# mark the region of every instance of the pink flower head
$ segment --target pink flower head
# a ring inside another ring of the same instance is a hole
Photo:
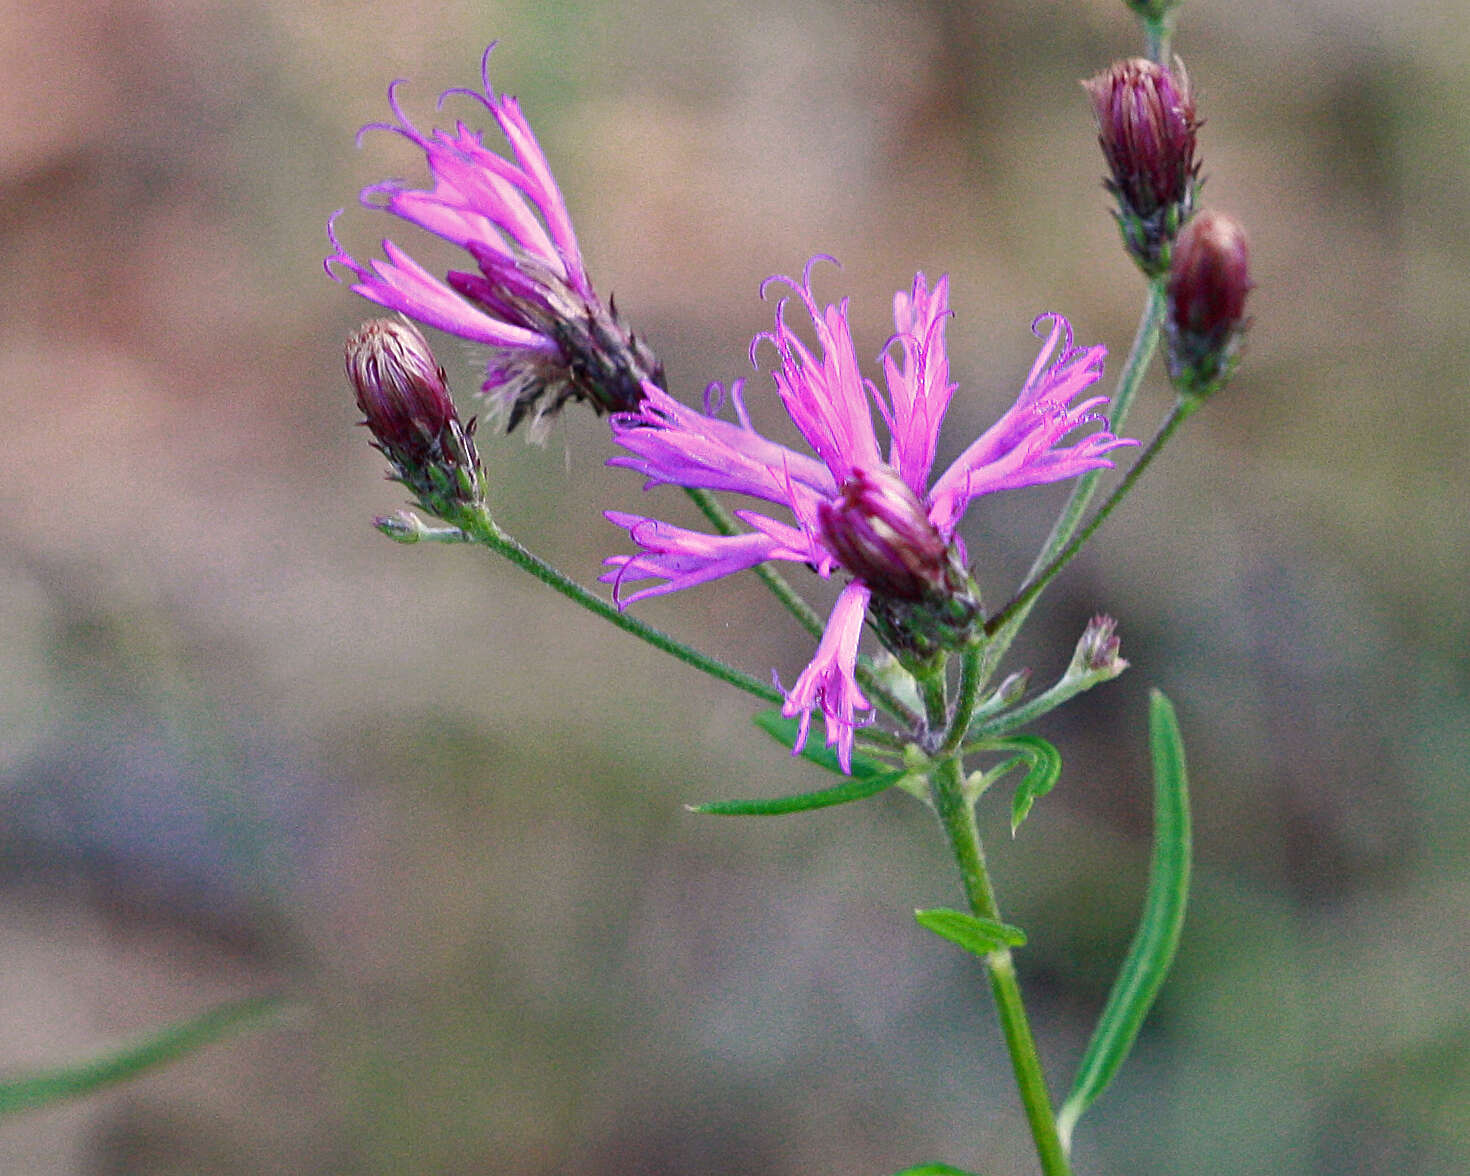
[[[940,550],[961,551],[955,529],[972,499],[991,492],[1065,479],[1112,463],[1105,454],[1128,442],[1103,429],[1063,443],[1075,429],[1097,421],[1106,397],[1079,397],[1102,376],[1104,347],[1074,348],[1070,325],[1059,315],[1042,315],[1032,326],[1045,343],[1014,404],[931,483],[940,427],[954,391],[945,348],[948,280],[942,277],[931,290],[922,273],[894,299],[895,332],[880,355],[886,393],[861,375],[845,303],[820,307],[812,294],[809,264],[801,282],[773,277],[791,288],[811,318],[818,346],[809,349],[785,322],[786,298],[777,307],[774,329],[755,338],[773,344],[779,361],[772,374],[779,397],[816,458],[765,439],[752,426],[737,385],[732,391],[735,422],[687,408],[653,386],[638,409],[612,416],[614,440],[627,452],[609,461],[644,473],[649,487],[662,483],[735,492],[789,510],[790,523],[751,509],[735,512],[751,531],[730,537],[687,531],[636,515],[608,513],[640,547],[639,554],[611,557],[602,576],[624,603],[677,590],[774,559],[808,563],[824,578],[839,567],[853,577],[834,608],[816,656],[787,695],[783,713],[803,716],[803,737],[814,705],[824,716],[827,742],[849,769],[857,712],[871,709],[854,676],[859,635],[867,610],[891,597],[955,591]],[[874,407],[887,428],[886,457],[874,424]],[[654,582],[623,596],[625,584]]]
[[[584,267],[567,208],[541,148],[513,97],[495,95],[488,78],[490,45],[481,60],[481,89],[453,88],[440,94],[438,109],[452,96],[464,96],[483,106],[509,144],[510,157],[487,147],[481,134],[457,120],[453,131],[421,132],[404,113],[396,94],[402,78],[390,85],[387,99],[395,121],[369,123],[358,134],[380,129],[402,136],[424,152],[432,187],[418,190],[397,179],[370,185],[360,193],[364,206],[385,211],[461,247],[475,263],[476,272],[450,271],[441,280],[388,239],[383,240],[384,257],[360,264],[338,242],[333,215],[327,227],[334,253],[325,260],[328,275],[336,263],[352,274],[352,290],[373,302],[490,349],[483,389],[512,429],[529,412],[533,431],[568,400],[586,400],[599,411],[625,411],[639,404],[645,379],[662,386],[664,376],[657,360],[597,298]]]

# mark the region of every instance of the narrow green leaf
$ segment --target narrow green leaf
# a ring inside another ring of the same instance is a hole
[[[800,757],[841,776],[841,783],[829,788],[780,798],[718,801],[686,806],[690,811],[707,814],[753,816],[780,815],[831,806],[870,797],[895,785],[906,773],[878,759],[855,752],[852,757],[850,775],[843,772],[834,751],[810,739]],[[756,714],[754,723],[788,749],[794,747],[799,733],[799,720],[784,717],[775,709]]]
[[[783,716],[780,711],[775,709],[760,712],[753,717],[753,722],[788,750],[794,748],[800,731],[800,720]],[[801,754],[802,758],[844,778],[850,774],[843,771],[835,751],[821,743],[819,739],[809,738]],[[855,751],[851,759],[851,777],[864,777],[888,774],[893,770],[890,764]]]
[[[1035,736],[1010,736],[1004,742],[1004,749],[1018,751],[1031,764],[1027,774],[1017,787],[1012,799],[1011,830],[1013,837],[1027,816],[1036,800],[1050,792],[1061,775],[1062,765],[1060,753],[1050,742]]]
[[[691,812],[718,815],[761,816],[781,815],[832,806],[866,798],[892,787],[906,775],[902,770],[895,770],[880,775],[845,778],[843,783],[817,791],[769,799],[727,800],[686,806]]]
[[[1026,935],[1020,928],[955,910],[943,908],[915,910],[916,921],[927,929],[982,958],[996,948],[1025,946]]]
[[[68,1098],[84,1095],[181,1058],[278,1010],[282,998],[268,995],[222,1004],[188,1021],[177,1023],[115,1050],[80,1063],[0,1081],[0,1117]]]
[[[895,1176],[976,1176],[976,1174],[964,1169],[941,1163],[929,1163],[912,1167],[895,1174]]]
[[[1184,921],[1191,867],[1191,833],[1185,753],[1173,706],[1159,690],[1153,690],[1150,699],[1150,739],[1154,776],[1154,836],[1148,887],[1142,918],[1059,1116],[1058,1128],[1065,1147],[1078,1120],[1107,1087],[1128,1053],[1174,959]]]

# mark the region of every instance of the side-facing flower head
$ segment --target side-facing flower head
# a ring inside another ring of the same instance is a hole
[[[513,97],[495,94],[487,77],[492,43],[481,60],[481,89],[453,88],[440,95],[439,108],[454,95],[477,101],[491,116],[509,144],[510,157],[487,148],[482,135],[457,120],[453,129],[422,133],[406,116],[396,97],[402,78],[389,87],[388,100],[395,122],[370,123],[358,133],[381,129],[401,136],[423,151],[433,187],[418,190],[396,179],[369,186],[360,194],[363,205],[393,214],[466,250],[477,272],[450,271],[440,280],[387,238],[383,242],[384,258],[359,264],[338,242],[333,215],[327,230],[334,252],[325,262],[330,276],[336,263],[352,274],[352,290],[373,302],[490,349],[483,389],[510,430],[527,417],[534,436],[544,432],[548,419],[569,400],[586,401],[599,412],[626,411],[640,403],[644,381],[663,386],[662,365],[622,322],[614,305],[602,306],[586,273],[567,208],[541,148]]]
[[[790,287],[810,317],[818,345],[809,349],[786,322],[787,299],[780,301],[773,330],[756,337],[751,350],[768,341],[778,355],[772,378],[785,408],[816,457],[761,437],[752,424],[738,386],[730,390],[736,421],[689,409],[651,385],[639,409],[612,417],[614,440],[627,452],[609,462],[643,472],[650,486],[665,483],[738,493],[789,510],[790,522],[751,509],[735,512],[751,531],[728,537],[690,531],[637,515],[608,512],[639,546],[639,554],[610,557],[603,577],[626,604],[779,559],[807,563],[825,578],[840,568],[852,579],[837,600],[815,657],[788,693],[784,713],[801,716],[803,742],[813,706],[825,717],[827,742],[849,766],[858,712],[870,709],[853,675],[864,617],[900,657],[952,646],[967,636],[980,611],[956,529],[971,500],[991,492],[1068,478],[1111,463],[1105,454],[1126,442],[1103,429],[1063,443],[1079,427],[1098,421],[1105,397],[1080,398],[1101,376],[1104,348],[1074,348],[1069,324],[1058,315],[1041,316],[1033,325],[1046,341],[1014,404],[940,476],[931,480],[940,427],[953,394],[946,352],[948,278],[930,287],[922,273],[894,299],[895,332],[881,354],[886,392],[861,375],[845,303],[820,307],[810,287],[810,264],[802,280],[771,278]],[[887,428],[886,456],[873,421],[875,407]],[[626,584],[655,581],[624,596]]]
[[[1245,318],[1245,300],[1251,287],[1247,240],[1240,224],[1226,214],[1207,209],[1194,218],[1181,234],[1175,246],[1166,289],[1165,327],[1168,340],[1168,363],[1171,376],[1181,393],[1202,396],[1218,389],[1231,377],[1249,321]]]
[[[367,323],[349,337],[345,347],[345,370],[375,445],[391,462],[391,477],[413,490],[423,507],[441,516],[451,504],[477,504],[483,497],[479,460],[473,441],[474,421],[462,424],[442,371],[423,336],[409,321],[380,319]]]
[[[1195,155],[1198,121],[1188,79],[1180,62],[1171,70],[1148,59],[1134,58],[1115,62],[1108,70],[1082,83],[1091,99],[1099,131],[1099,141],[1110,173],[1104,184],[1118,202],[1116,214],[1127,250],[1146,273],[1157,276],[1167,266],[1169,244],[1192,212],[1199,170]]]

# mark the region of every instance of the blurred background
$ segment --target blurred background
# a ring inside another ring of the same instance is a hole
[[[361,185],[422,169],[404,142],[355,130],[383,116],[389,79],[424,125],[441,88],[476,83],[482,45],[499,38],[491,79],[521,99],[567,194],[593,279],[661,353],[679,395],[749,372],[747,343],[771,318],[757,284],[827,251],[819,293],[851,298],[860,353],[874,356],[891,329],[890,298],[918,270],[952,275],[955,398],[943,462],[1007,406],[1035,353],[1031,316],[1057,309],[1121,363],[1141,305],[1142,284],[1118,246],[1081,79],[1142,46],[1121,0],[840,3],[427,3],[9,0],[0,29],[7,82],[0,100],[0,388],[9,420],[0,528],[0,1071],[61,1064],[237,995],[283,988],[302,1002],[286,1019],[105,1094],[0,1124],[0,1171],[37,1174],[486,1173],[520,1176],[879,1176],[932,1159],[998,1176],[1035,1170],[979,967],[912,922],[912,908],[960,901],[933,818],[905,795],[771,822],[691,817],[684,802],[795,791],[822,781],[750,727],[753,700],[661,658],[475,550],[395,547],[369,521],[404,504],[360,430],[340,366],[342,338],[373,310],[321,273],[328,213],[359,258],[388,232],[435,269],[450,255],[353,201]],[[1063,1093],[1137,917],[1147,856],[1146,688],[1160,685],[1180,708],[1194,780],[1198,883],[1177,969],[1122,1076],[1077,1132],[1078,1173],[1458,1174],[1470,1169],[1470,799],[1467,795],[1467,312],[1470,308],[1470,27],[1457,0],[1188,3],[1175,44],[1201,96],[1204,199],[1246,223],[1257,284],[1247,362],[1045,600],[1014,660],[1049,682],[1093,611],[1115,614],[1132,670],[1045,723],[1067,762],[1062,783],[1011,841],[1000,795],[982,809],[1005,914],[1032,934],[1019,962],[1054,1087]],[[542,447],[486,435],[497,515],[535,549],[584,582],[623,544],[604,507],[683,515],[682,499],[605,468],[606,424],[572,412]],[[812,648],[748,577],[645,604],[641,614],[758,674],[792,680]],[[965,532],[993,604],[1022,576],[1065,492],[1053,486],[980,501]],[[462,395],[478,384],[476,356],[441,338],[441,356]],[[1127,430],[1148,433],[1169,404],[1155,372]]]

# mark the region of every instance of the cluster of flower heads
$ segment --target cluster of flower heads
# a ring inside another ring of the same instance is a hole
[[[955,391],[947,360],[948,280],[930,286],[922,273],[894,298],[894,333],[879,353],[884,388],[862,375],[845,302],[822,307],[812,290],[810,262],[800,281],[778,276],[765,283],[787,286],[809,317],[817,345],[809,347],[786,321],[790,297],[779,300],[773,328],[752,341],[753,363],[763,343],[775,350],[774,390],[812,453],[773,442],[754,429],[738,381],[727,395],[735,420],[720,417],[716,384],[699,412],[668,395],[659,361],[592,292],[561,192],[516,100],[493,93],[485,50],[480,90],[447,89],[439,101],[466,95],[487,109],[510,145],[511,158],[496,152],[463,123],[425,135],[401,111],[394,82],[388,99],[395,121],[366,126],[402,135],[424,152],[433,186],[422,190],[394,180],[364,188],[361,200],[462,247],[478,268],[436,277],[387,239],[383,257],[362,265],[343,249],[329,221],[334,263],[351,272],[354,292],[389,309],[490,349],[483,389],[512,427],[528,416],[533,432],[570,399],[610,414],[613,439],[624,452],[610,460],[659,483],[735,494],[781,508],[784,518],[750,508],[735,512],[748,531],[716,536],[630,513],[607,512],[639,549],[607,560],[603,576],[622,606],[778,560],[807,564],[823,577],[847,576],[814,656],[786,695],[784,713],[801,718],[799,751],[816,710],[844,768],[850,766],[854,735],[870,706],[855,673],[864,623],[909,667],[976,639],[983,617],[957,528],[970,502],[983,494],[1066,479],[1110,464],[1109,451],[1135,442],[1114,436],[1100,412],[1107,398],[1084,395],[1102,376],[1104,348],[1074,346],[1070,324],[1061,315],[1043,315],[1031,325],[1044,344],[1014,403],[942,473],[932,478],[940,428]],[[1189,223],[1196,181],[1194,108],[1187,81],[1152,63],[1129,60],[1089,83],[1127,247],[1151,277],[1168,273],[1170,356],[1184,355],[1175,384],[1199,396],[1227,378],[1239,343],[1247,279],[1244,237],[1229,218],[1206,214]],[[423,337],[380,322],[353,339],[347,366],[368,423],[399,477],[426,501],[479,499],[478,461]]]
[[[490,349],[482,388],[511,430],[526,417],[535,435],[568,400],[585,401],[601,413],[633,407],[646,380],[662,387],[663,369],[648,348],[625,327],[612,304],[601,305],[585,269],[567,208],[541,148],[513,97],[495,95],[488,73],[491,44],[481,60],[481,89],[451,88],[440,95],[439,108],[451,97],[464,96],[485,107],[510,146],[510,159],[487,147],[481,134],[457,120],[453,131],[421,132],[404,113],[396,94],[402,78],[390,85],[387,99],[395,121],[369,123],[358,135],[377,129],[402,136],[424,152],[433,187],[420,190],[395,179],[364,188],[361,203],[390,213],[462,248],[474,261],[478,272],[451,271],[441,280],[388,239],[383,240],[384,258],[359,264],[337,240],[334,215],[328,229],[334,253],[325,260],[328,274],[339,264],[353,276],[352,290],[368,300]]]
[[[808,349],[786,320],[787,298],[779,302],[773,330],[757,336],[751,350],[769,342],[778,357],[772,375],[779,398],[815,457],[766,439],[752,425],[738,386],[730,391],[734,422],[689,408],[653,386],[638,409],[612,417],[614,441],[628,453],[611,461],[646,475],[649,486],[665,483],[741,494],[786,509],[790,522],[750,509],[736,514],[751,530],[734,536],[704,534],[637,515],[608,512],[641,549],[637,555],[612,557],[602,578],[616,587],[655,581],[622,597],[625,602],[671,592],[776,559],[808,564],[824,577],[843,570],[851,579],[839,595],[815,656],[788,692],[784,713],[801,716],[803,739],[814,708],[824,716],[827,741],[847,766],[860,713],[870,708],[854,674],[863,620],[871,619],[902,655],[905,635],[921,626],[921,614],[938,617],[937,643],[953,648],[966,639],[979,602],[958,618],[944,606],[972,594],[957,526],[971,500],[988,493],[1064,479],[1111,463],[1105,454],[1126,442],[1103,429],[1066,443],[1067,436],[1098,419],[1105,397],[1081,397],[1102,375],[1104,348],[1075,348],[1067,320],[1051,314],[1033,324],[1046,340],[1015,402],[939,476],[931,480],[940,429],[956,387],[949,378],[945,331],[949,315],[947,278],[930,287],[922,273],[894,298],[894,334],[881,355],[884,391],[862,376],[845,302],[821,307],[811,290],[811,265],[799,282],[782,277],[810,316],[818,345]],[[889,437],[885,453],[875,426],[875,409]],[[881,620],[898,614],[905,622],[886,634]]]
[[[1195,213],[1200,167],[1196,157],[1196,138],[1200,123],[1188,78],[1178,60],[1172,69],[1152,60],[1133,58],[1120,61],[1083,84],[1093,104],[1101,148],[1110,173],[1103,183],[1116,200],[1115,214],[1127,252],[1149,278],[1166,280],[1168,364],[1176,388],[1185,396],[1202,397],[1224,385],[1234,369],[1246,329],[1245,300],[1251,286],[1245,233],[1233,218],[1216,210]],[[1158,16],[1171,5],[1170,0],[1160,0]]]

